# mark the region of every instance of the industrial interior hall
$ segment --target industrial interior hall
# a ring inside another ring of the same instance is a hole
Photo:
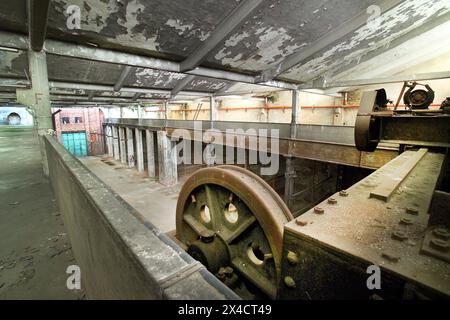
[[[294,300],[397,300],[450,299],[450,0],[1,0],[0,5],[0,300],[23,299]]]

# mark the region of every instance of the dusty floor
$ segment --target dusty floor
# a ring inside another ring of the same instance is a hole
[[[37,141],[33,134],[33,130],[29,128],[15,128],[0,126],[0,299],[83,299],[83,292],[68,290],[66,286],[67,277],[66,270],[68,266],[76,264],[72,253],[70,244],[48,180],[43,175]]]
[[[133,207],[142,214],[142,216],[156,226],[164,233],[175,231],[175,225],[176,205],[179,192],[181,188],[181,182],[174,186],[170,187],[166,187],[147,177],[145,172],[140,174],[135,168],[129,168],[123,164],[110,158],[104,157],[89,157],[80,159],[88,168]]]

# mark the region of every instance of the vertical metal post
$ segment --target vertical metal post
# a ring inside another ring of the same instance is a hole
[[[294,192],[294,186],[296,175],[295,168],[293,163],[295,159],[290,155],[286,156],[285,187],[284,200],[289,209],[292,209],[294,202],[293,196]],[[292,90],[292,113],[290,129],[290,135],[291,139],[295,139],[297,136],[297,122],[300,110],[299,91],[297,90]]]
[[[214,128],[214,121],[217,121],[218,119],[218,114],[216,101],[214,96],[211,96],[210,99],[210,116],[211,128]]]

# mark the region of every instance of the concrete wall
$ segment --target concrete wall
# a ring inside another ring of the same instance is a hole
[[[223,121],[241,121],[256,122],[291,123],[291,109],[292,99],[290,91],[280,91],[271,93],[274,101],[269,101],[262,97],[254,97],[254,98],[234,96],[224,97],[217,98],[218,120]],[[301,92],[300,95],[300,103],[302,107],[298,121],[302,124],[329,125],[354,125],[354,116],[352,114],[356,115],[355,108],[340,108],[342,99],[330,96]],[[168,109],[168,119],[175,120],[193,120],[198,105],[201,104],[200,112],[198,113],[197,120],[210,120],[210,105],[209,101],[199,99],[192,101],[179,101],[170,103]],[[156,105],[142,108],[139,117],[136,109],[132,109],[125,107],[122,108],[122,118],[164,119],[163,105]],[[106,118],[120,118],[120,108],[116,107],[105,111]],[[346,116],[347,112],[351,114],[349,117]],[[336,112],[341,115],[336,117]],[[335,111],[343,109],[339,112]]]
[[[237,299],[236,295],[209,273],[204,267],[194,260],[157,229],[148,221],[140,221],[134,209],[113,192],[75,158],[71,155],[52,137],[46,136],[45,140],[50,172],[50,179],[72,246],[76,260],[81,269],[82,284],[89,299]]]
[[[0,106],[0,125],[9,125],[8,117],[15,114],[19,115],[20,119],[20,123],[13,125],[28,126],[32,126],[33,124],[33,118],[31,114],[27,111],[26,107],[16,107],[4,106]]]

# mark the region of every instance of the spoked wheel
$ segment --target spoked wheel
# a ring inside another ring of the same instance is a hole
[[[261,298],[265,296],[276,298],[278,284],[280,277],[283,234],[283,225],[293,219],[292,214],[277,193],[262,179],[251,172],[236,166],[220,166],[212,168],[201,169],[192,175],[183,186],[178,200],[176,218],[177,237],[188,247],[188,253],[201,262],[215,275],[244,298]]]

